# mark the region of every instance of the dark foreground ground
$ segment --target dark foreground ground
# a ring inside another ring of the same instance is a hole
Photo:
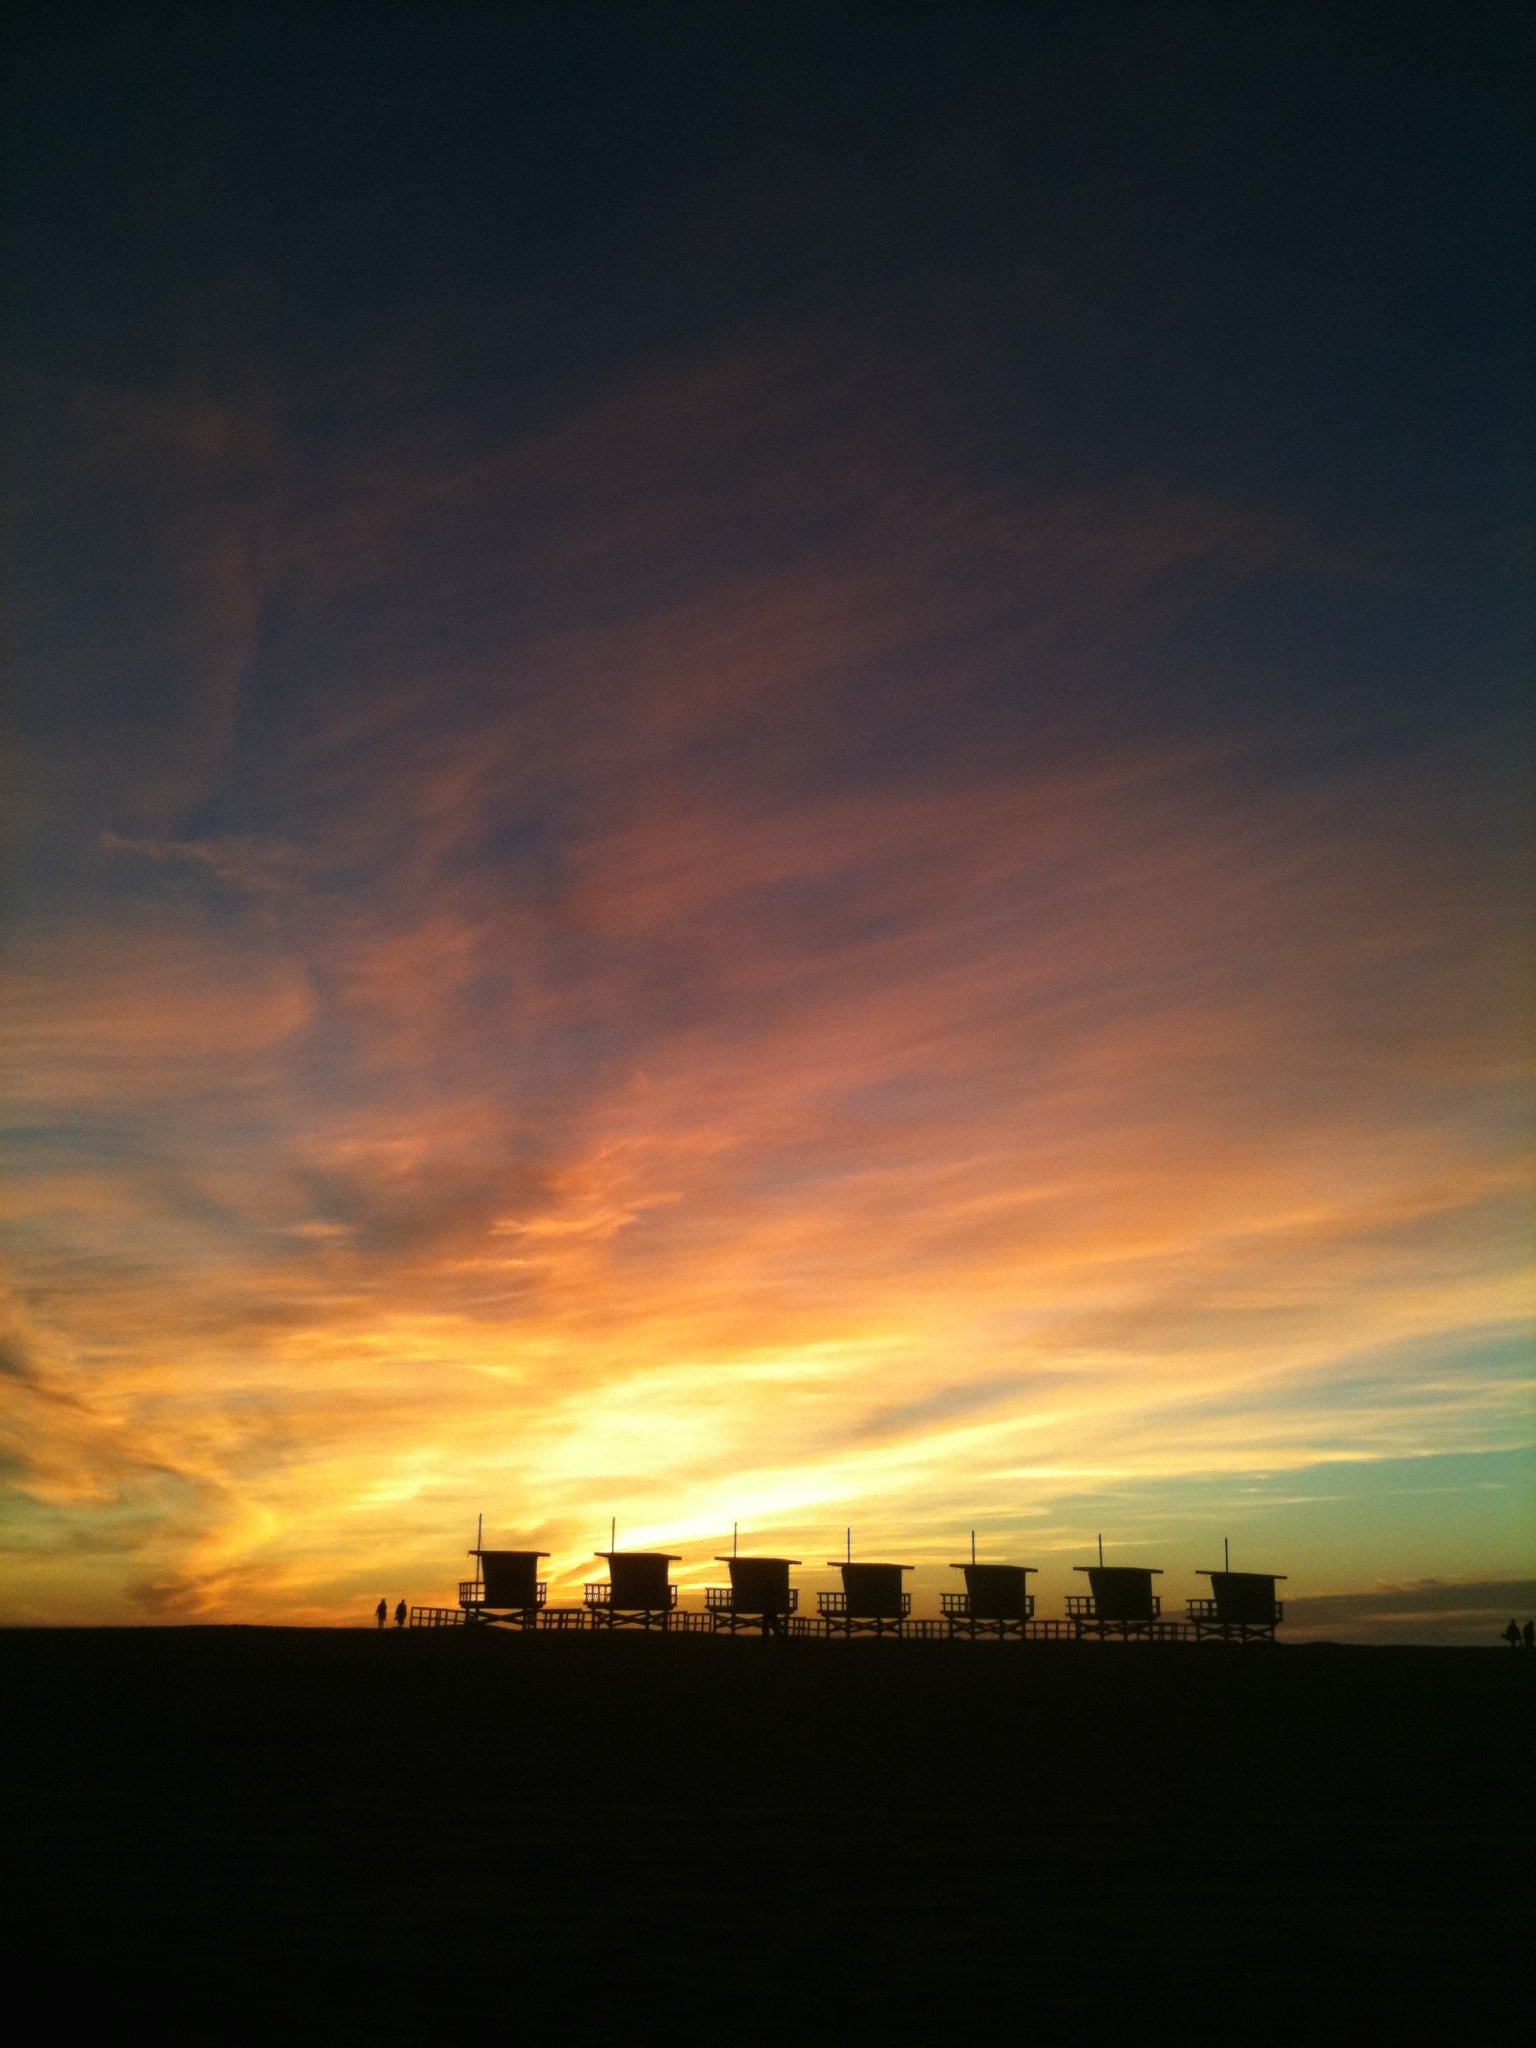
[[[1436,2015],[1464,2030],[1529,2008],[1536,1657],[1495,1651],[948,1645],[191,1629],[0,1633],[7,1852],[21,1971],[49,1985],[57,2039],[76,2038],[71,2008],[107,1993],[121,2019],[191,2020],[201,2035],[562,2041],[1094,2038],[1101,2034],[1286,2037],[1323,2025],[1418,2032]]]

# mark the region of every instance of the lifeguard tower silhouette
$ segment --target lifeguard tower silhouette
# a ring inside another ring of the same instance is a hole
[[[856,1562],[851,1558],[851,1528],[847,1533],[845,1560],[827,1561],[841,1571],[842,1590],[817,1593],[818,1609],[826,1633],[836,1635],[899,1635],[910,1610],[911,1596],[902,1589],[902,1574],[915,1568],[909,1565],[880,1562]]]
[[[1027,1578],[1039,1568],[977,1562],[975,1551],[975,1534],[972,1530],[970,1561],[949,1567],[965,1573],[966,1592],[941,1594],[941,1612],[947,1623],[949,1636],[987,1636],[1024,1638],[1027,1625],[1034,1617],[1035,1599],[1027,1590]]]
[[[486,1550],[483,1546],[483,1515],[477,1527],[477,1546],[467,1554],[476,1560],[475,1577],[459,1583],[459,1605],[466,1623],[494,1622],[530,1630],[537,1626],[539,1612],[545,1605],[547,1585],[538,1578],[538,1562],[550,1553],[518,1550]]]
[[[585,1584],[583,1591],[590,1625],[597,1628],[669,1628],[677,1601],[677,1587],[669,1582],[669,1565],[681,1559],[671,1554],[636,1551],[620,1551],[614,1546],[617,1527],[611,1533],[611,1550],[594,1554],[609,1563],[609,1581]]]
[[[755,1630],[766,1636],[788,1634],[788,1618],[798,1610],[798,1590],[789,1584],[789,1571],[801,1560],[763,1556],[741,1556],[737,1550],[733,1530],[733,1552],[714,1561],[727,1563],[731,1585],[705,1587],[705,1600],[712,1633]]]
[[[1089,1576],[1091,1592],[1085,1596],[1067,1596],[1068,1615],[1078,1639],[1088,1636],[1152,1640],[1161,1611],[1160,1598],[1152,1589],[1152,1578],[1162,1575],[1161,1568],[1106,1567],[1103,1562],[1103,1543],[1100,1535],[1098,1565],[1073,1567]]]
[[[1211,1579],[1212,1597],[1190,1599],[1187,1604],[1189,1620],[1197,1641],[1217,1638],[1225,1642],[1276,1641],[1275,1629],[1283,1622],[1283,1604],[1276,1598],[1275,1586],[1285,1576],[1230,1571],[1230,1544],[1224,1540],[1224,1566],[1221,1571],[1202,1569],[1197,1574]]]

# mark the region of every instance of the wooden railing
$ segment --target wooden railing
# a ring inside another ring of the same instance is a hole
[[[1218,1603],[1213,1597],[1190,1598],[1187,1603],[1188,1618],[1191,1622],[1206,1626],[1221,1625],[1221,1617],[1218,1611]],[[1229,1626],[1268,1627],[1283,1623],[1283,1603],[1277,1599],[1272,1604],[1272,1613],[1267,1621],[1250,1621],[1246,1623],[1230,1623]]]
[[[708,1586],[704,1589],[706,1611],[759,1615],[765,1610],[756,1606],[741,1606],[737,1604],[733,1587]],[[793,1614],[798,1611],[799,1588],[789,1588],[787,1609],[769,1611]]]
[[[1092,1595],[1068,1595],[1066,1601],[1068,1618],[1075,1620],[1089,1621],[1100,1619],[1097,1612],[1095,1600]],[[1152,1618],[1156,1619],[1161,1613],[1160,1595],[1153,1594],[1151,1601]],[[1109,1625],[1116,1626],[1120,1625],[1118,1617],[1112,1619]],[[1146,1626],[1145,1622],[1130,1622],[1129,1626]]]
[[[849,1618],[846,1591],[826,1591],[817,1593],[818,1612],[823,1618],[836,1619]],[[901,1617],[906,1618],[910,1614],[911,1594],[903,1592],[901,1596]],[[878,1619],[895,1620],[895,1616],[860,1615],[856,1610],[852,1619]]]
[[[590,1627],[594,1618],[587,1607],[558,1607],[544,1609],[538,1614],[537,1625],[540,1630],[562,1632],[586,1632]]]
[[[476,1614],[485,1611],[484,1584],[477,1580],[459,1582],[459,1606],[467,1612]],[[535,1607],[541,1609],[546,1605],[547,1591],[547,1582],[537,1582]],[[512,1612],[521,1611],[514,1608],[492,1610],[499,1612]]]
[[[612,1582],[589,1582],[582,1587],[586,1606],[593,1609],[612,1608]],[[670,1608],[676,1609],[679,1588],[670,1583],[667,1588]],[[658,1610],[634,1609],[638,1612]]]
[[[940,1595],[942,1616],[953,1619],[969,1619],[971,1615],[970,1594],[962,1592],[945,1592]],[[1025,1594],[1026,1613],[1022,1619],[1032,1619],[1035,1612],[1035,1594]]]

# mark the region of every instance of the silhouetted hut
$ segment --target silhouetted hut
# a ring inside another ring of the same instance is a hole
[[[801,1560],[771,1557],[730,1555],[715,1559],[728,1565],[731,1583],[726,1587],[706,1587],[705,1596],[712,1632],[727,1631],[735,1634],[739,1628],[758,1629],[763,1635],[787,1633],[787,1618],[798,1609],[798,1591],[789,1584],[789,1571]]]
[[[1106,1567],[1102,1565],[1073,1568],[1088,1574],[1092,1593],[1087,1596],[1068,1596],[1068,1615],[1079,1638],[1085,1635],[1130,1637],[1139,1636],[1150,1637],[1161,1610],[1160,1599],[1152,1589],[1153,1577],[1163,1575],[1160,1568]]]
[[[467,1620],[497,1621],[527,1628],[536,1626],[538,1610],[544,1606],[547,1588],[538,1578],[538,1562],[549,1554],[535,1551],[489,1550],[478,1547],[468,1553],[478,1561],[475,1579],[459,1583],[460,1606]]]
[[[845,1634],[898,1634],[910,1610],[911,1596],[902,1589],[902,1574],[915,1568],[909,1565],[878,1562],[856,1562],[847,1559],[827,1561],[841,1572],[843,1590],[818,1593],[818,1609],[829,1632]]]
[[[586,1585],[583,1592],[594,1626],[666,1628],[677,1600],[677,1588],[669,1582],[668,1565],[680,1559],[665,1553],[611,1551],[595,1554],[608,1562],[610,1580]]]
[[[980,1563],[973,1561],[949,1567],[965,1573],[966,1592],[941,1594],[941,1607],[950,1635],[987,1635],[1024,1637],[1026,1623],[1033,1618],[1035,1601],[1027,1589],[1027,1577],[1038,1568]]]
[[[1276,1583],[1285,1576],[1203,1569],[1198,1573],[1211,1579],[1212,1597],[1189,1599],[1188,1615],[1198,1641],[1215,1636],[1224,1641],[1274,1641],[1276,1628],[1283,1620],[1283,1607],[1275,1593]]]

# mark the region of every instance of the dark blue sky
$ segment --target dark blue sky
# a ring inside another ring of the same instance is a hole
[[[1528,35],[1518,9],[1478,8],[1075,8],[578,10],[539,20],[509,10],[384,10],[26,12],[13,76],[9,364],[26,379],[118,384],[197,397],[256,418],[319,471],[397,459],[402,436],[447,458],[542,432],[636,380],[765,349],[801,364],[795,431],[811,443],[901,444],[903,472],[956,477],[1009,511],[1067,493],[1184,493],[1217,499],[1269,537],[1240,588],[1207,558],[1173,578],[1126,660],[1101,661],[1086,719],[1201,732],[1286,721],[1300,753],[1503,726],[1516,710],[1525,655],[1518,594],[1530,467]],[[866,514],[820,475],[760,502],[727,431],[690,450],[699,520],[644,573],[684,591],[747,565],[800,560]],[[503,576],[460,608],[458,636],[567,619],[626,593]],[[947,745],[1009,746],[1039,717],[1013,678],[946,705]],[[69,575],[70,534],[23,529],[23,582]],[[57,469],[45,398],[25,387],[20,463]],[[886,719],[879,746],[932,758],[929,718]],[[429,601],[404,630],[442,640],[442,607]],[[464,536],[445,529],[420,542],[464,564]]]

